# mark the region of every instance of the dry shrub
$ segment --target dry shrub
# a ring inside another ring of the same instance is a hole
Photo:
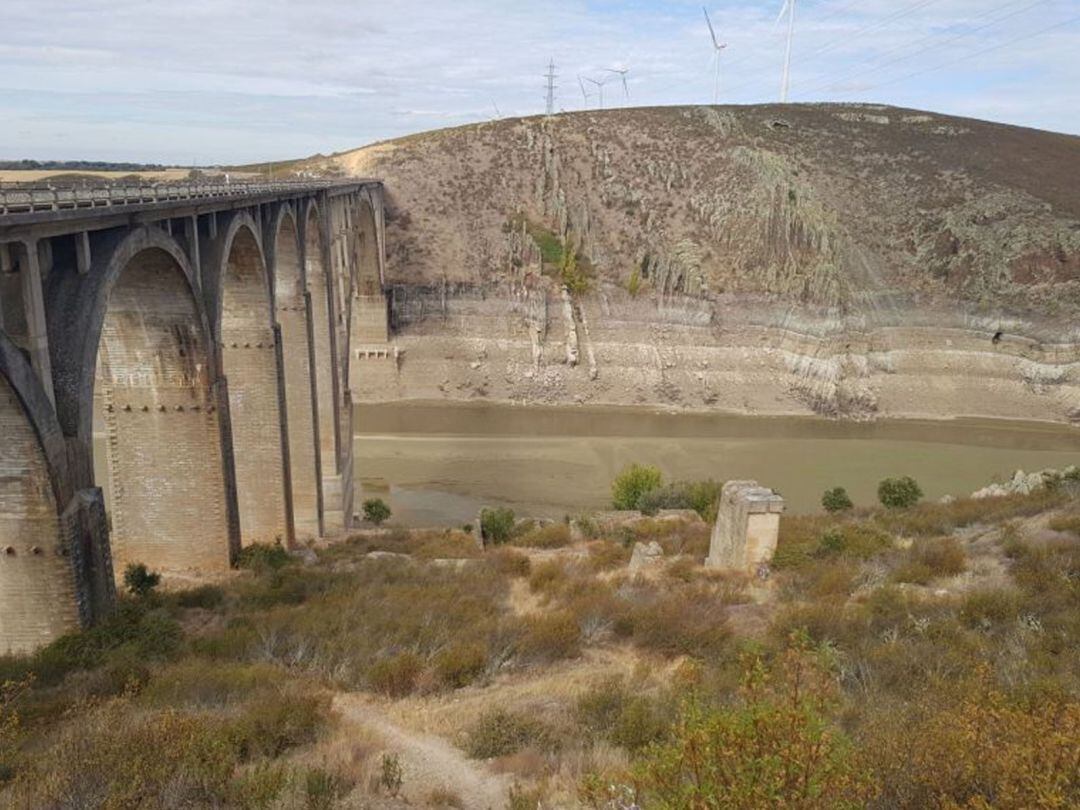
[[[287,783],[278,769],[264,767],[255,778],[251,772],[240,774],[237,769],[245,763],[261,763],[299,745],[309,744],[328,717],[329,700],[292,689],[280,689],[259,694],[228,712],[138,711],[129,699],[115,699],[84,712],[65,724],[49,743],[27,758],[11,790],[20,807],[134,807],[223,806],[242,796],[257,796],[271,802]]]
[[[246,698],[255,692],[276,689],[286,682],[286,675],[280,668],[267,664],[250,664],[230,662],[213,662],[197,657],[172,664],[157,672],[140,693],[140,701],[151,706],[209,708],[222,707]]]
[[[808,561],[785,578],[787,585],[785,592],[790,596],[795,596],[830,602],[846,600],[856,589],[859,567],[848,560],[835,560]]]
[[[433,565],[411,564],[392,560],[366,560],[352,571],[333,578],[331,586],[308,598],[301,606],[252,611],[241,616],[250,626],[247,646],[237,652],[312,672],[348,688],[370,686],[388,694],[399,695],[419,683],[420,672],[429,668],[434,655],[454,644],[478,644],[489,649],[489,657],[496,658],[492,644],[502,644],[503,626],[513,621],[504,611],[508,580],[486,564],[453,569]]]
[[[447,808],[452,808],[458,810],[465,810],[466,806],[460,796],[447,788],[435,788],[428,793],[426,802],[427,806],[444,810]]]
[[[424,666],[420,658],[412,652],[405,651],[377,660],[368,671],[368,687],[374,691],[393,697],[402,697],[412,693],[416,688]]]
[[[605,636],[612,627],[617,618],[627,613],[629,609],[628,605],[617,597],[610,587],[597,583],[595,587],[586,592],[579,593],[565,603],[567,609],[576,619],[584,641],[591,642],[599,640]]]
[[[1007,520],[1039,514],[1061,504],[1067,500],[1067,494],[1053,489],[1042,489],[1027,495],[1009,495],[1004,497],[980,499],[960,498],[948,503],[922,503],[906,510],[880,510],[875,513],[875,521],[890,533],[911,536],[941,536],[950,534],[957,529],[976,524],[996,524]]]
[[[588,740],[602,739],[633,752],[639,751],[663,738],[669,729],[674,716],[674,702],[667,696],[654,697],[644,694],[632,694],[620,679],[612,678],[580,695],[575,703],[575,719]]]
[[[851,648],[859,641],[865,631],[864,620],[864,610],[861,606],[849,605],[833,601],[792,605],[779,611],[774,618],[769,633],[780,642],[795,632],[805,633],[809,638],[818,643],[829,643]]]
[[[531,591],[550,596],[559,592],[569,580],[570,576],[564,564],[556,560],[552,560],[533,566],[529,578],[529,584]]]
[[[448,529],[441,531],[412,531],[408,546],[411,553],[422,559],[474,559],[480,557],[482,553],[473,535],[454,529]]]
[[[1016,590],[1009,588],[988,588],[969,592],[963,599],[958,616],[967,626],[977,629],[990,630],[1015,620],[1019,612],[1021,604],[1020,594]]]
[[[1055,531],[1069,533],[1080,536],[1080,515],[1063,515],[1052,518],[1049,522],[1049,528]]]
[[[667,588],[660,592],[654,592],[648,600],[631,608],[629,617],[633,642],[639,647],[672,656],[683,655],[710,658],[726,653],[731,634],[723,606],[706,588],[690,586]]]
[[[485,645],[474,643],[455,643],[436,655],[433,662],[435,676],[439,684],[447,688],[455,689],[467,686],[483,674],[489,663],[488,651]]]
[[[688,557],[678,557],[668,562],[665,566],[663,572],[666,577],[688,583],[694,580],[698,567],[695,561]]]
[[[557,736],[553,730],[542,722],[530,716],[500,708],[484,711],[466,731],[463,748],[470,757],[476,759],[490,759],[516,753],[528,747],[532,747],[542,750],[555,750],[560,745]]]
[[[1080,802],[1080,702],[1059,694],[1044,694],[1034,701],[1012,701],[994,683],[987,668],[981,667],[934,707],[922,706],[899,719],[894,711],[881,712],[867,730],[866,745],[882,788],[881,805],[886,807],[1007,808],[1015,810],[1038,807],[1074,807]]]
[[[514,544],[526,547],[549,549],[565,547],[571,543],[571,535],[570,526],[566,523],[553,523],[546,525],[532,528],[513,541]]]
[[[527,619],[524,632],[519,643],[519,654],[524,660],[532,662],[549,662],[562,659],[577,657],[580,653],[582,634],[577,620],[573,614],[568,611],[558,611]]]
[[[508,547],[503,546],[492,549],[486,552],[485,559],[491,567],[500,574],[511,577],[526,577],[530,574],[531,566],[529,557],[525,554]]]
[[[589,556],[589,563],[592,570],[598,572],[613,569],[628,563],[631,553],[630,549],[611,541],[604,540],[591,543],[588,548]]]
[[[894,581],[922,584],[928,584],[933,578],[956,576],[966,570],[966,555],[963,548],[957,540],[950,537],[931,539],[919,539],[914,542],[902,564],[893,574]]]
[[[689,521],[679,518],[666,518],[654,519],[650,518],[636,521],[622,528],[624,546],[632,547],[635,542],[647,543],[655,541],[660,544],[667,556],[684,555],[702,559],[707,555],[711,536],[711,527],[701,521]]]

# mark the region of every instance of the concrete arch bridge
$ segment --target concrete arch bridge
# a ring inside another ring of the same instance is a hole
[[[379,181],[358,181],[138,187],[67,191],[0,191],[0,653],[30,651],[104,614],[115,597],[115,579],[129,563],[140,562],[176,578],[205,576],[228,568],[245,544],[278,540],[290,544],[349,528],[353,520],[351,390],[358,382],[349,361],[388,339],[383,277],[383,196]]]

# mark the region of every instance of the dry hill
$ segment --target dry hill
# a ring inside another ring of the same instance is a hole
[[[608,392],[563,376],[562,387],[469,383],[460,373],[424,367],[424,375],[495,398],[657,403],[763,411],[948,415],[960,412],[1062,419],[1080,405],[1077,394],[1080,297],[1080,138],[884,106],[850,105],[630,108],[500,121],[410,136],[320,160],[326,167],[385,179],[388,192],[388,282],[414,288],[452,283],[484,287],[483,300],[502,295],[497,324],[491,309],[463,308],[466,318],[421,327],[401,296],[395,299],[398,334],[460,339],[496,334],[519,343],[516,356],[530,357],[529,329],[539,329],[541,341],[575,343],[564,364],[573,368],[578,345],[590,351],[590,382],[602,379],[605,364],[637,369],[642,362],[614,357],[629,339],[619,329],[634,320],[641,345],[726,349],[767,346],[786,352],[781,373],[796,375],[760,402],[709,391],[688,396],[687,381],[647,378]],[[976,373],[1009,380],[996,407],[972,404],[972,388],[949,390],[943,400],[893,398],[874,375],[904,373],[906,360],[924,368],[916,376]],[[592,295],[579,295],[560,339],[558,278],[560,258],[571,244]],[[544,313],[525,305],[519,330],[512,301],[546,286]],[[700,361],[736,374],[714,387],[754,382],[720,356]],[[380,396],[432,396],[399,376]],[[532,342],[532,364],[536,373],[555,354]],[[514,377],[513,362],[506,358],[492,376]],[[686,357],[656,363],[676,374]],[[549,323],[546,296],[551,296],[557,315]],[[1028,409],[1031,394],[1050,398]],[[934,359],[909,353],[947,351]],[[418,357],[428,344],[407,346]],[[465,323],[486,317],[482,330]],[[688,325],[701,334],[679,334]]]

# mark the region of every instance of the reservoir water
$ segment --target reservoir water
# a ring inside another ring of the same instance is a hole
[[[858,505],[873,504],[878,481],[886,476],[911,475],[919,481],[928,498],[967,494],[993,480],[1002,480],[1019,467],[1028,471],[1080,463],[1080,428],[1045,423],[971,419],[850,422],[808,417],[757,417],[722,414],[670,413],[631,408],[557,407],[409,402],[357,405],[354,438],[357,509],[362,498],[381,497],[393,507],[393,522],[407,527],[472,523],[481,506],[507,505],[521,515],[555,517],[609,507],[611,479],[627,464],[634,461],[659,465],[667,479],[755,479],[782,492],[791,511],[817,511],[823,489],[843,485]]]

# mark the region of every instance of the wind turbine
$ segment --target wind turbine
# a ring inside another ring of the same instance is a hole
[[[588,81],[596,86],[598,90],[600,109],[604,110],[603,93],[603,88],[606,81],[597,80],[586,76],[584,80]]]
[[[719,96],[721,76],[721,59],[722,51],[727,47],[727,43],[720,43],[717,37],[708,14],[707,10],[703,5],[702,9],[710,32],[715,54],[715,74],[713,100],[713,104],[717,104],[719,100]]]
[[[788,100],[790,80],[790,69],[794,29],[796,0],[785,0],[777,19],[777,25],[786,13],[788,17],[788,26],[780,96],[780,102],[785,104]]]
[[[579,85],[583,98],[584,103],[587,108],[588,104],[589,96],[587,92],[581,75],[579,73],[578,77]]]
[[[623,68],[617,69],[605,68],[604,70],[611,73],[620,75],[624,89],[626,99],[629,100],[629,95],[627,79],[627,75],[629,71],[629,68]]]

